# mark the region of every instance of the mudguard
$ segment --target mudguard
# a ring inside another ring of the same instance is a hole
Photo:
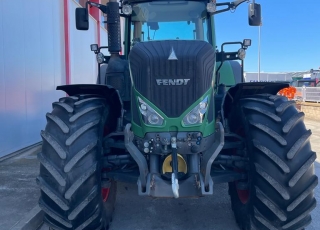
[[[57,86],[56,90],[61,90],[65,92],[70,96],[81,94],[85,94],[98,95],[105,98],[109,104],[116,116],[116,117],[120,117],[121,115],[122,105],[122,101],[117,90],[116,89],[112,87],[107,85],[87,84],[75,84],[73,85],[67,85]]]
[[[289,87],[289,83],[277,82],[249,82],[247,83],[241,83],[237,84],[229,89],[223,98],[221,114],[223,119],[228,117],[228,115],[231,110],[232,106],[238,102],[241,98],[247,97],[251,95],[258,94],[269,94],[276,95],[280,90],[284,88]]]

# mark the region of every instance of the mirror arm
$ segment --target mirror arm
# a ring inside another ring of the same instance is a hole
[[[86,3],[86,7],[88,10],[88,5],[95,7],[99,9],[105,14],[107,14],[108,10],[108,7],[105,5],[100,4],[88,1]]]
[[[218,10],[213,13],[210,14],[212,15],[217,14],[228,11],[232,8],[229,7],[228,8],[220,10]]]
[[[230,6],[231,3],[229,2],[225,2],[221,3],[216,3],[216,6]]]
[[[247,1],[248,3],[248,0],[239,0],[235,1],[231,3],[232,5],[232,7],[231,8],[235,9],[236,8],[241,4]]]
[[[88,5],[88,0],[86,3],[86,9],[85,14],[86,22],[90,21],[89,20],[89,16]]]
[[[216,14],[228,11],[232,9],[232,10],[236,9],[239,5],[249,0],[238,0],[233,2],[228,2],[218,3],[216,4],[217,8],[219,6],[227,6],[227,8],[220,10],[215,11],[213,14]]]

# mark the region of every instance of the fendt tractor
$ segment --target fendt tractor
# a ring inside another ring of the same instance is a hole
[[[311,131],[306,129],[304,122],[304,113],[297,110],[294,102],[278,95],[278,91],[289,86],[285,83],[259,82],[244,83],[243,71],[245,54],[251,43],[250,38],[239,42],[228,42],[216,47],[214,16],[220,13],[234,10],[247,0],[220,3],[204,0],[124,0],[120,2],[111,0],[105,5],[88,1],[85,8],[76,8],[76,26],[78,30],[89,30],[88,7],[98,7],[107,17],[109,55],[105,55],[100,51],[104,48],[92,43],[91,50],[95,52],[99,68],[98,84],[65,85],[56,87],[69,95],[54,102],[52,112],[46,114],[47,124],[41,134],[43,141],[42,151],[38,156],[40,163],[40,174],[37,181],[41,190],[39,205],[45,214],[44,220],[51,229],[76,230],[108,229],[111,221],[116,199],[117,181],[137,183],[137,193],[141,196],[168,198],[201,197],[214,194],[215,184],[228,183],[231,205],[238,227],[243,230],[264,229],[301,230],[311,222],[311,212],[317,204],[313,192],[318,182],[314,169],[316,153],[311,150],[310,139]],[[261,6],[253,1],[248,4],[248,20],[250,26],[261,26]],[[120,16],[125,22],[120,30]],[[122,29],[124,33],[124,40],[120,41]]]

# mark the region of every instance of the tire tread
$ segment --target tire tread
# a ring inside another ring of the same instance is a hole
[[[271,199],[267,197],[267,195],[262,192],[259,188],[260,187],[255,186],[256,190],[256,194],[257,198],[271,210],[281,221],[285,221],[287,220],[287,216],[286,215]]]
[[[92,122],[86,124],[80,128],[74,133],[66,140],[66,145],[69,146],[75,142],[78,138],[88,130],[93,127],[97,125],[98,123],[99,125],[100,120],[96,120]]]
[[[314,198],[314,200],[309,208],[297,217],[288,223],[282,226],[283,229],[287,229],[299,222],[305,218],[309,216],[310,216],[310,212],[315,209],[316,205],[316,201]]]
[[[60,128],[62,132],[66,134],[69,133],[69,127],[58,117],[50,113],[48,113],[47,112],[46,117],[50,119]]]
[[[267,156],[280,168],[281,168],[284,173],[290,173],[290,169],[286,163],[279,157],[276,154],[266,147],[262,145],[256,140],[254,139],[253,141],[253,145],[263,153]]]
[[[287,211],[291,212],[292,211],[309,195],[314,189],[317,185],[318,184],[318,180],[316,176],[315,175],[312,179],[312,183],[306,188],[308,189],[303,190],[303,191],[291,204],[287,207]]]
[[[67,154],[66,152],[58,143],[52,136],[51,134],[46,131],[43,131],[42,129],[41,134],[42,138],[47,141],[50,146],[54,149],[55,153],[57,153],[61,159],[66,159]]]
[[[261,123],[250,121],[249,121],[252,126],[254,126],[264,132],[268,135],[270,136],[280,144],[283,146],[285,146],[287,145],[287,141],[279,134],[269,127],[265,125],[264,125]]]
[[[97,163],[95,163],[87,170],[71,185],[67,191],[66,190],[65,197],[66,199],[70,199],[72,196],[79,188],[92,174],[96,172],[97,168]]]
[[[66,227],[68,228],[72,228],[72,226],[71,222],[66,220],[53,210],[51,209],[49,205],[45,204],[45,203],[40,197],[39,205],[42,210],[52,218],[54,219],[65,226]]]
[[[66,178],[62,175],[61,174],[56,167],[56,166],[43,156],[43,155],[40,151],[37,156],[40,162],[50,173],[60,185],[61,186],[65,186],[66,184]]]
[[[289,200],[290,198],[290,196],[287,190],[274,178],[267,173],[266,170],[264,170],[262,166],[255,162],[256,172],[262,177],[284,198],[282,199]]]
[[[295,143],[290,150],[289,150],[287,154],[287,158],[291,160],[292,159],[294,158],[299,151],[303,146],[310,138],[312,133],[311,130],[307,130]]]
[[[77,163],[87,154],[93,149],[96,147],[98,142],[96,141],[94,141],[88,145],[73,156],[68,162],[65,166],[64,168],[64,172],[70,172]]]
[[[53,103],[53,111],[46,114],[47,120],[47,125],[44,131],[40,131],[43,141],[42,152],[37,155],[40,162],[40,174],[36,181],[41,191],[41,195],[39,201],[39,206],[45,213],[44,221],[52,228],[65,230],[78,229],[89,230],[98,228],[103,229],[109,224],[114,207],[116,196],[116,183],[112,183],[109,198],[104,204],[101,194],[101,176],[100,174],[101,164],[103,125],[114,122],[114,117],[113,113],[109,111],[107,102],[105,98],[96,97],[92,95],[80,95],[60,98],[58,102]]]
[[[316,207],[316,201],[313,192],[318,183],[318,179],[314,172],[314,163],[316,159],[316,153],[311,150],[310,139],[312,132],[306,129],[304,122],[304,113],[298,111],[295,107],[295,103],[282,96],[281,95],[253,95],[233,104],[230,114],[227,118],[230,131],[242,136],[246,141],[245,149],[248,157],[250,167],[248,183],[250,187],[248,202],[241,201],[238,194],[236,183],[229,183],[229,193],[231,197],[232,209],[240,229],[245,230],[250,230],[254,228],[260,229],[297,230],[303,230],[311,221],[310,213]],[[238,121],[241,116],[241,122]]]
[[[298,170],[291,179],[290,178],[289,185],[290,187],[294,187],[299,180],[305,173],[310,167],[313,164],[317,157],[315,152],[313,152],[313,153],[310,157]]]
[[[67,202],[64,201],[63,198],[59,197],[59,195],[55,194],[54,190],[53,189],[50,185],[43,180],[39,175],[36,180],[37,180],[37,184],[39,185],[41,190],[48,196],[49,196],[51,200],[55,202],[61,209],[65,211],[69,210],[69,206],[68,206]]]

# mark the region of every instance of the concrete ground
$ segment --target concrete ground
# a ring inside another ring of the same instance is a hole
[[[1,207],[0,216],[0,230],[8,230],[19,225],[20,220],[36,206],[40,192],[36,185],[36,181],[35,179],[39,172],[39,163],[35,155],[40,151],[40,145],[34,149],[32,149],[16,156],[0,162],[0,209]]]
[[[220,185],[216,185],[213,196],[196,199],[154,199],[137,196],[137,185],[119,183],[116,206],[114,217],[110,230],[192,230],[239,230],[235,222],[230,206],[230,201],[225,184]],[[28,153],[12,158],[0,163],[0,207],[2,207],[0,214],[0,230],[7,230],[19,224],[19,220],[34,207],[37,203],[39,192],[35,182],[35,177],[37,176],[39,165],[35,157],[35,153]],[[312,130],[313,134],[311,140],[313,150],[320,154],[320,121],[305,120],[305,122],[308,128]],[[313,221],[305,230],[315,230],[320,229],[320,204],[312,213]],[[316,165],[316,173],[320,178],[320,158],[318,154]],[[316,188],[315,195],[320,202],[320,186]],[[42,226],[40,230],[48,230],[48,226]]]

